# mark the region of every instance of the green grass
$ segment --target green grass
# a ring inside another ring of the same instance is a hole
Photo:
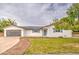
[[[79,38],[28,38],[30,41],[30,46],[27,50],[26,48],[25,54],[58,54],[65,53],[63,54],[72,53],[74,54],[74,53],[78,54],[79,52]]]

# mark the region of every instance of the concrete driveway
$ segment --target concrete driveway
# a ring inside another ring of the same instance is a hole
[[[15,45],[20,41],[19,38],[20,37],[0,37],[0,54],[11,48]]]

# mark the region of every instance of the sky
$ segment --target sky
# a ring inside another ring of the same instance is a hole
[[[50,24],[53,20],[54,19],[56,19],[57,17],[57,19],[67,16],[66,12],[68,9],[72,4],[62,3],[0,3],[0,18],[10,18],[14,19],[16,23],[20,26],[42,26]]]

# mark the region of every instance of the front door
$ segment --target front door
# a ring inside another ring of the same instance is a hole
[[[43,33],[44,36],[47,36],[47,29],[45,29]]]

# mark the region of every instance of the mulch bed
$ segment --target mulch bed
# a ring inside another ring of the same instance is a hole
[[[30,44],[28,39],[21,39],[19,43],[14,46],[10,49],[1,54],[2,55],[23,55],[25,51],[29,46]]]

